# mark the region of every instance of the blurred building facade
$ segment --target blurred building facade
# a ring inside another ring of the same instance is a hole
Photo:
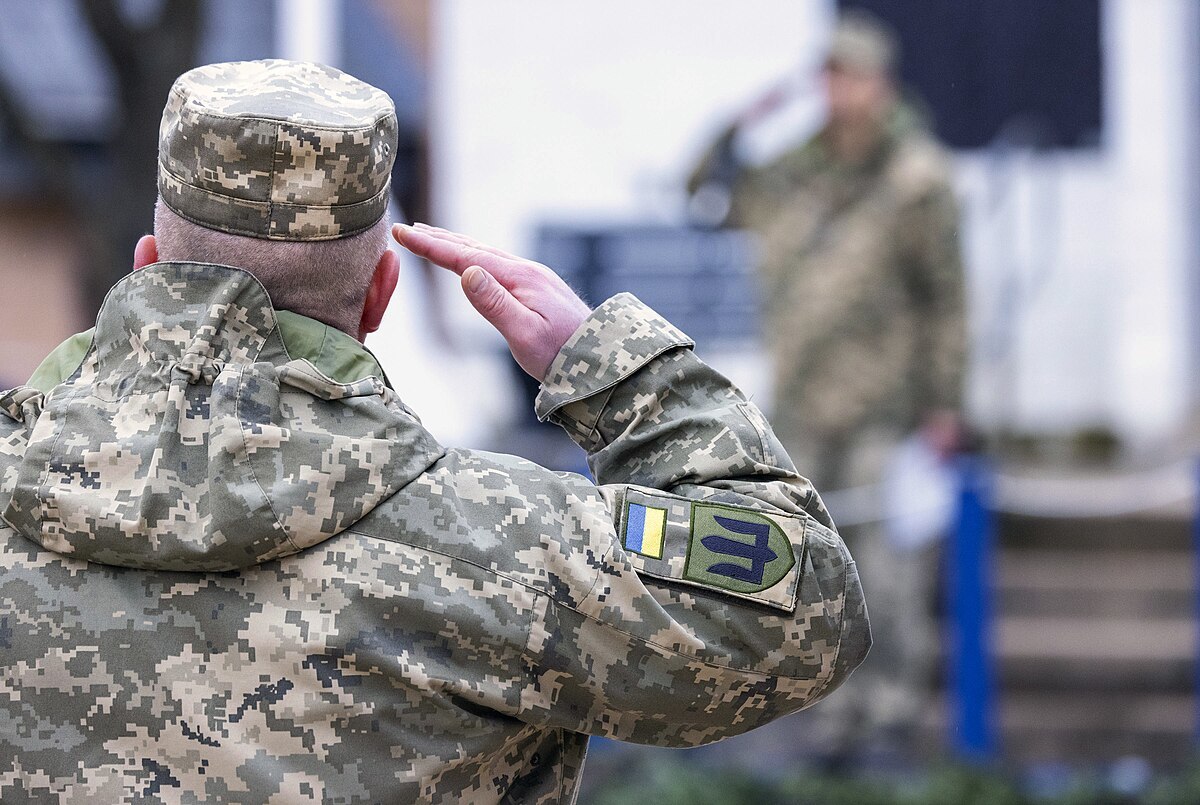
[[[1196,216],[1195,122],[1200,94],[1195,85],[1200,29],[1195,5],[1187,0],[1093,0],[1097,23],[1082,19],[1100,37],[1100,129],[1065,149],[1020,142],[958,150],[959,185],[967,218],[964,239],[971,278],[976,350],[971,398],[974,414],[985,426],[1050,434],[1100,427],[1138,444],[1154,445],[1183,425],[1195,398]],[[693,3],[615,4],[601,20],[546,2],[534,2],[518,17],[462,1],[439,7],[436,57],[435,168],[444,219],[517,250],[531,242],[537,221],[548,219],[679,220],[681,179],[704,142],[742,102],[803,63],[815,64],[835,9],[833,0],[752,0],[739,5],[735,21],[716,3],[703,12]],[[811,130],[821,111],[798,103],[788,129],[763,138],[762,157]],[[495,135],[510,128],[521,131],[519,143]],[[740,377],[732,365],[734,377],[753,389],[762,376]]]
[[[536,0],[521,14],[461,0],[436,5],[403,0],[198,0],[201,10],[195,61],[264,57],[308,44],[392,93],[405,116],[430,119],[435,218],[517,251],[532,249],[538,227],[547,223],[673,223],[683,220],[681,178],[700,147],[742,99],[819,56],[835,7],[835,0],[752,0],[740,6],[733,26],[724,8],[674,0],[647,8],[625,0],[602,16]],[[1194,406],[1199,363],[1197,320],[1197,118],[1200,114],[1200,11],[1188,0],[1077,0],[1095,11],[1079,21],[1098,38],[1100,127],[1063,148],[1019,136],[957,151],[975,326],[975,372],[970,396],[975,417],[989,428],[1048,433],[1104,427],[1133,442],[1152,445],[1179,429]],[[22,323],[0,348],[0,377],[18,382],[59,337],[87,324],[90,303],[74,288],[95,254],[95,225],[82,220],[71,187],[103,186],[102,143],[122,119],[118,81],[76,0],[1,1],[0,82],[7,100],[0,118],[0,278]],[[756,146],[764,157],[811,129],[820,116],[814,94]],[[767,373],[754,355],[730,356],[727,369],[744,385],[762,391]],[[166,0],[125,0],[114,4],[136,25],[151,19]],[[31,135],[40,150],[71,154],[72,175],[47,176],[46,161],[27,146]],[[952,98],[971,77],[949,73],[944,95]],[[459,309],[457,324],[471,330],[470,315]],[[313,13],[333,23],[312,25]]]

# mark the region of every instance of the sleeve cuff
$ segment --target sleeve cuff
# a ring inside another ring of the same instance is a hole
[[[594,310],[562,348],[552,363],[535,402],[535,411],[540,421],[553,420],[573,435],[586,436],[594,426],[594,422],[582,421],[579,417],[594,418],[582,409],[577,417],[564,408],[611,389],[660,355],[674,349],[694,346],[693,340],[630,293],[619,293]]]

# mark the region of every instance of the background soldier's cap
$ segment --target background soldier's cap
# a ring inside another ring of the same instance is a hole
[[[289,241],[335,239],[367,230],[385,214],[398,125],[393,104],[385,92],[329,66],[280,60],[212,64],[194,69],[177,78],[170,92],[160,127],[158,182],[163,201],[180,216],[210,228],[234,234]]]
[[[832,36],[826,62],[828,66],[836,66],[854,70],[892,72],[898,57],[899,47],[896,35],[890,27],[870,13],[860,10],[850,10],[840,16]]]

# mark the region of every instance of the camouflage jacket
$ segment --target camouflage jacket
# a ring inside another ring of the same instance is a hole
[[[312,360],[290,354],[267,294],[250,274],[226,267],[162,262],[126,277],[109,293],[82,365],[46,395],[26,385],[0,395],[0,774],[2,802],[565,802],[575,796],[589,734],[664,746],[694,746],[744,732],[828,695],[861,662],[871,642],[857,572],[813,489],[797,474],[756,407],[693,355],[687,338],[631,296],[619,294],[599,307],[559,353],[537,400],[538,413],[560,424],[588,451],[599,485],[509,456],[440,447],[379,375],[337,381]]]
[[[772,419],[784,444],[795,451],[814,442],[843,441],[867,427],[883,425],[902,431],[913,428],[926,411],[960,408],[967,348],[963,273],[958,242],[958,209],[951,182],[949,158],[911,110],[900,105],[886,124],[875,150],[860,164],[847,164],[830,154],[822,133],[763,167],[738,169],[732,177],[730,223],[754,230],[762,236],[766,339],[775,365],[775,403]],[[693,188],[719,173],[728,174],[734,137],[730,131],[717,143],[690,180]]]

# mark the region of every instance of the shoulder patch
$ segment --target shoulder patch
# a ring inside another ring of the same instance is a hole
[[[746,509],[720,505],[693,503],[691,527],[684,577],[689,580],[737,592],[751,594],[769,589],[780,582],[796,563],[791,543],[774,520],[764,514]]]
[[[791,612],[795,609],[807,521],[801,516],[768,513],[744,507],[702,502],[667,494],[631,488],[627,491],[621,523],[622,544],[631,563],[640,575],[692,585]]]
[[[663,554],[666,509],[629,502],[626,509],[624,545],[626,549],[651,558],[661,559]]]

